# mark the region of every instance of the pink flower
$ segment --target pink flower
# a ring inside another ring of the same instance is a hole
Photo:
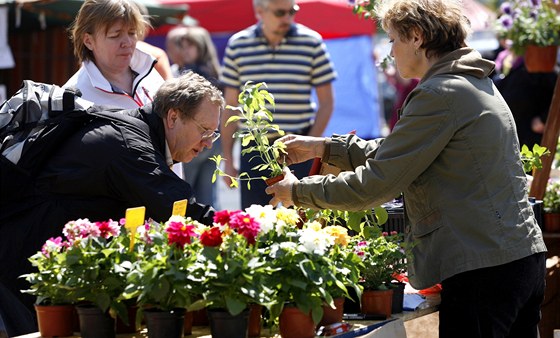
[[[260,230],[260,224],[253,217],[246,213],[242,212],[237,212],[237,213],[230,215],[230,220],[229,224],[231,228],[236,230],[236,231],[247,239],[248,243],[253,244],[255,243],[255,239]]]
[[[207,247],[216,247],[221,245],[223,240],[222,239],[222,235],[220,230],[219,227],[213,227],[201,233],[200,240],[201,244]]]
[[[117,237],[120,233],[120,227],[117,222],[113,221],[110,219],[109,221],[97,222],[95,223],[98,228],[100,232],[100,236],[101,236],[107,239],[108,238],[112,236]]]
[[[180,248],[183,248],[185,244],[191,243],[191,237],[196,236],[195,230],[195,225],[187,225],[181,222],[169,222],[168,227],[165,229],[168,234],[168,240],[170,244],[176,243]]]
[[[51,237],[49,240],[48,239],[42,247],[41,251],[46,257],[50,257],[51,252],[52,253],[59,252],[62,248],[66,246],[62,239],[63,238],[59,236],[55,238]]]
[[[66,223],[63,230],[63,233],[66,237],[71,245],[77,240],[83,238],[92,237],[96,237],[100,236],[100,231],[97,225],[91,222],[87,219],[80,219]]]

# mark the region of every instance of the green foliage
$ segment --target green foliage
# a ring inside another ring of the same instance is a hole
[[[527,173],[533,173],[537,170],[542,168],[542,162],[541,157],[546,155],[546,156],[550,155],[550,151],[545,147],[535,144],[530,151],[527,145],[523,145],[521,151],[521,160],[523,164],[524,171]]]
[[[171,310],[175,308],[186,308],[192,311],[203,308],[206,304],[201,298],[203,287],[205,267],[197,261],[197,254],[201,247],[200,243],[193,238],[191,242],[181,247],[173,243],[169,243],[168,237],[161,224],[151,222],[149,231],[137,237],[135,249],[138,253],[138,258],[134,263],[126,278],[127,285],[123,294],[123,298],[135,300],[141,309],[147,306],[152,306],[162,310]]]
[[[543,200],[544,211],[548,213],[560,213],[560,182],[554,182],[547,185]]]
[[[230,187],[238,187],[238,180],[247,181],[247,185],[250,190],[250,181],[253,179],[264,179],[281,175],[285,165],[282,160],[282,154],[285,154],[285,145],[281,142],[270,142],[269,136],[282,136],[286,133],[279,128],[278,124],[273,124],[273,115],[267,107],[268,103],[273,109],[275,105],[273,96],[265,89],[267,85],[263,82],[254,84],[250,81],[245,84],[243,89],[239,95],[238,101],[240,105],[236,107],[228,106],[227,109],[237,111],[240,115],[233,115],[227,120],[226,124],[242,122],[243,127],[234,133],[233,138],[239,139],[243,147],[241,155],[251,154],[255,154],[249,161],[258,156],[262,160],[262,164],[257,165],[251,169],[264,173],[262,177],[256,178],[252,178],[246,173],[242,173],[237,177],[232,177],[228,175],[220,168],[220,164],[223,159],[220,155],[214,156],[210,159],[216,163],[216,168],[212,178],[212,182],[216,182],[217,176],[229,176],[232,182]]]
[[[510,40],[512,44],[511,49],[518,55],[523,55],[525,49],[528,45],[547,46],[556,45],[560,44],[560,15],[557,10],[553,7],[553,0],[533,1],[514,0],[502,3],[500,8],[502,13],[496,24],[496,29],[500,37],[506,39]]]
[[[342,225],[353,231],[360,236],[367,238],[371,238],[379,236],[381,233],[380,226],[386,223],[388,219],[388,213],[382,206],[373,207],[373,210],[353,211],[349,211],[326,209],[319,211],[308,209],[304,210],[305,216],[307,220],[318,220],[325,225]]]
[[[75,300],[71,292],[71,286],[68,285],[66,275],[71,272],[66,268],[66,255],[65,250],[61,247],[59,247],[50,252],[44,252],[40,251],[29,258],[30,263],[39,271],[31,273],[22,276],[31,284],[30,289],[21,291],[25,293],[37,296],[36,304],[41,305],[55,305],[72,304]]]
[[[363,267],[361,271],[362,283],[365,290],[373,290],[377,289],[382,290],[389,288],[394,275],[404,272],[406,268],[406,260],[410,255],[408,255],[410,247],[405,244],[401,234],[394,232],[390,234],[384,234],[375,238],[364,240],[358,237],[354,238],[353,246],[354,250],[361,258],[363,263]]]
[[[244,237],[234,232],[223,236],[223,243],[217,247],[204,247],[199,256],[199,262],[205,266],[204,297],[207,301],[209,307],[227,309],[231,315],[238,315],[252,303],[270,306],[274,293],[265,280],[274,272],[255,246],[250,245]]]

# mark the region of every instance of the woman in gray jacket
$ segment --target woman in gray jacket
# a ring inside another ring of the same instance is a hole
[[[545,245],[528,200],[526,178],[520,161],[519,146],[512,113],[489,77],[495,65],[464,44],[470,27],[458,0],[386,0],[377,4],[376,14],[392,42],[391,54],[401,77],[422,79],[404,102],[399,121],[390,135],[383,140],[365,141],[353,135],[334,135],[329,138],[289,135],[280,139],[287,147],[287,164],[297,163],[316,157],[343,170],[338,176],[311,176],[299,180],[286,169],[284,180],[266,189],[273,197],[270,203],[322,209],[364,210],[388,201],[403,192],[407,221],[407,240],[414,242],[413,259],[409,263],[409,280],[414,288],[421,289],[442,283],[439,337],[537,337],[540,307],[544,294],[545,266]]]

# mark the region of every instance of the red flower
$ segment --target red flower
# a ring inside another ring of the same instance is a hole
[[[213,220],[215,224],[216,223],[217,223],[221,225],[227,225],[230,221],[231,216],[233,215],[242,212],[239,210],[232,211],[226,210],[223,210],[215,212]]]
[[[221,231],[220,231],[219,227],[213,227],[208,230],[205,231],[201,234],[200,239],[201,244],[207,247],[216,247],[221,245],[222,241]]]
[[[168,234],[168,240],[170,244],[176,243],[180,248],[183,248],[185,244],[191,243],[191,237],[196,236],[196,234],[194,230],[195,226],[193,225],[186,225],[181,222],[170,222],[166,230]]]

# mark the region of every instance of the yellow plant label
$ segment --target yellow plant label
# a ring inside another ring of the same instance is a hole
[[[184,217],[186,213],[187,205],[188,202],[187,199],[182,200],[176,201],[175,201],[173,205],[172,215],[180,216]]]
[[[130,250],[132,250],[134,246],[135,238],[136,231],[138,226],[144,224],[145,216],[145,208],[143,205],[142,207],[128,208],[125,215],[125,227],[129,230],[130,236]]]

